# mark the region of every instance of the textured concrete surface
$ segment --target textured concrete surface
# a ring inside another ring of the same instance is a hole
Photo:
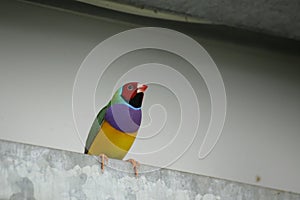
[[[209,200],[252,199],[277,200],[281,199],[288,200],[300,200],[300,195],[228,181],[186,173],[142,165],[140,168],[141,175],[135,179],[130,163],[110,159],[108,165],[104,173],[101,173],[99,163],[96,157],[81,154],[35,146],[4,141],[0,141],[0,200],[8,199],[12,200],[57,199],[70,199],[74,200],[97,199],[105,199],[109,200],[116,199],[182,199]]]
[[[128,13],[144,16],[148,16],[156,18],[172,19],[178,21],[184,21],[209,24],[223,25],[245,30],[293,39],[300,40],[300,0],[291,0],[287,1],[283,0],[258,0],[252,1],[244,0],[238,1],[230,0],[226,1],[212,0],[208,1],[200,0],[175,0],[171,1],[159,0],[154,1],[142,0],[76,0],[78,1],[97,6]],[[54,0],[50,1],[44,0],[22,0],[28,2],[34,2],[46,5],[65,8],[73,10],[78,10],[82,5],[67,1]],[[97,15],[98,11],[94,11],[93,9],[83,8],[82,12]]]
[[[164,10],[187,15],[211,22],[214,24],[221,24],[254,31],[259,32],[267,33],[284,37],[296,39],[300,40],[300,0],[291,0],[287,1],[283,0],[258,0],[252,1],[244,0],[238,1],[230,0],[226,1],[212,0],[208,1],[202,0],[179,0],[171,1],[159,0],[155,1],[141,0],[114,0],[121,3],[125,3],[145,8],[150,8],[158,10]]]

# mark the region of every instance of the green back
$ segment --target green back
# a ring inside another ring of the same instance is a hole
[[[93,123],[89,133],[88,137],[86,141],[85,150],[85,154],[87,154],[94,140],[99,132],[101,126],[104,120],[105,114],[108,107],[110,106],[111,102],[110,102],[104,107],[103,107],[96,117]]]

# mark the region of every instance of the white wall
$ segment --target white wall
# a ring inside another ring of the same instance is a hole
[[[300,87],[299,72],[300,60],[299,53],[277,48],[272,49],[263,47],[254,41],[251,45],[209,37],[205,37],[199,32],[190,33],[208,52],[214,60],[222,75],[225,85],[228,105],[226,122],[220,140],[210,155],[202,161],[198,159],[199,146],[203,139],[203,135],[199,134],[193,144],[183,156],[169,167],[175,169],[243,182],[296,192],[300,192],[300,161],[299,157],[300,147],[300,126],[299,122],[300,116]],[[119,22],[79,15],[23,3],[6,1],[1,4],[0,11],[0,89],[1,93],[0,104],[0,139],[11,140],[73,151],[82,152],[83,147],[74,125],[72,109],[72,94],[76,73],[87,54],[99,43],[110,36],[137,26]],[[145,50],[120,59],[114,63],[112,69],[127,67],[156,59],[161,63],[172,66],[180,71],[180,66],[188,65],[175,56],[165,52]],[[198,96],[201,100],[200,105],[204,117],[201,123],[205,123],[209,116],[207,91],[201,80],[193,80],[192,71],[182,69],[195,85],[199,81]],[[110,98],[106,90],[105,96],[100,89],[105,86],[105,78],[96,93],[96,109],[100,109],[106,101]],[[142,163],[158,165],[163,158],[149,159],[137,156]],[[149,89],[148,99],[145,105],[147,109],[156,100]],[[138,151],[148,149],[137,141],[132,149]],[[112,78],[111,83],[107,84],[111,87],[113,83],[113,71],[107,72]],[[256,176],[260,176],[262,180],[256,184]],[[170,139],[170,135],[165,137],[166,142]],[[145,121],[149,120],[149,116],[145,115]],[[88,119],[81,123],[90,123]]]

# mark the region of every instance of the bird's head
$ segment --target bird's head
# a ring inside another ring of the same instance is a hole
[[[116,101],[112,103],[126,103],[130,105],[135,108],[139,108],[141,107],[144,95],[144,93],[148,86],[137,82],[130,82],[123,85],[123,86],[118,89],[113,98],[112,101]]]

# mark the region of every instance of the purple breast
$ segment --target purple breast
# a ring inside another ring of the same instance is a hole
[[[136,132],[139,128],[141,123],[141,118],[142,116],[141,109],[137,109],[137,110],[131,108],[124,104],[115,104],[108,108],[105,115],[105,119],[111,126],[120,131],[128,133]]]

